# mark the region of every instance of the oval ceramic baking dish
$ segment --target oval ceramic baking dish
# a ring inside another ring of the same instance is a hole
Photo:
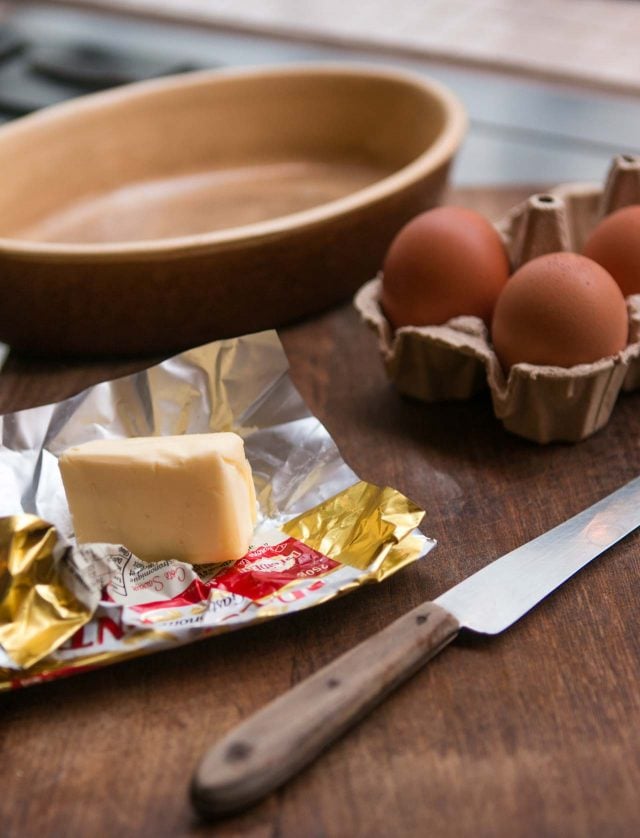
[[[238,71],[209,71],[140,83],[58,105],[0,128],[0,299],[0,339],[19,350],[52,355],[138,355],[172,351],[214,339],[278,326],[347,299],[376,269],[393,234],[410,217],[439,200],[450,163],[465,133],[465,110],[448,91],[421,76],[381,67],[330,65],[307,65]]]

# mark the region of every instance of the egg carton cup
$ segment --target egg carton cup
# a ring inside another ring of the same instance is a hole
[[[488,386],[495,415],[509,432],[539,443],[558,441],[574,442],[587,438],[607,424],[621,390],[630,391],[640,388],[640,295],[628,296],[629,342],[623,351],[595,362],[567,368],[520,363],[515,365],[505,374],[490,342],[488,330],[481,319],[471,316],[456,317],[441,326],[403,327],[393,331],[380,305],[382,278],[380,274],[358,290],[354,303],[363,320],[377,334],[379,347],[387,375],[402,394],[428,402],[468,399]],[[589,233],[603,216],[625,205],[640,202],[640,158],[620,155],[614,159],[605,184],[563,184],[544,194],[535,195],[513,208],[495,226],[506,245],[512,271],[536,256],[558,251],[580,251]]]

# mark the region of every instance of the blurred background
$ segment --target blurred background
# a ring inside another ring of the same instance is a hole
[[[640,4],[626,0],[494,0],[365,0],[351,5],[341,0],[241,0],[85,0],[46,2],[21,1],[0,3],[0,119],[5,121],[69,97],[143,78],[197,68],[330,60],[387,63],[420,71],[449,85],[465,103],[471,119],[470,133],[453,171],[454,186],[534,184],[543,185],[570,180],[601,180],[614,153],[640,151],[640,50],[636,47],[640,26]]]

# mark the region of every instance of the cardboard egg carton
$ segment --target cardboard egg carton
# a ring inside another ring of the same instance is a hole
[[[355,305],[364,320],[377,334],[380,351],[388,375],[401,393],[428,402],[467,398],[489,386],[495,414],[507,430],[536,442],[568,441],[575,442],[590,436],[606,424],[621,390],[633,390],[640,387],[640,295],[628,297],[629,343],[621,352],[593,363],[566,368],[516,363],[506,376],[490,343],[488,331],[482,320],[472,316],[455,317],[442,326],[402,327],[394,333],[380,306],[381,276],[363,285],[355,298]],[[640,203],[640,157],[620,155],[614,159],[604,184],[564,184],[544,194],[534,195],[508,212],[495,226],[505,242],[512,271],[536,256],[559,251],[581,251],[588,234],[603,216],[626,205]]]

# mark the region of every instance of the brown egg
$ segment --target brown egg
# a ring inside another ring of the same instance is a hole
[[[538,257],[521,266],[508,281],[497,301],[492,324],[492,340],[497,355],[505,371],[518,362],[565,367],[592,362],[619,352],[626,346],[628,337],[628,320],[625,300],[617,284],[606,270],[586,256],[562,251]]]
[[[457,207],[442,207],[420,214],[402,228],[393,241],[384,261],[381,303],[386,316],[394,328],[406,325],[438,325],[458,315],[475,315],[489,323],[496,299],[507,279],[509,270],[507,254],[499,234],[486,219],[474,211]]]
[[[624,296],[640,293],[640,205],[632,205],[618,210],[605,217],[594,229],[588,238],[583,249],[584,255],[594,260],[604,267],[614,278],[622,290]]]

